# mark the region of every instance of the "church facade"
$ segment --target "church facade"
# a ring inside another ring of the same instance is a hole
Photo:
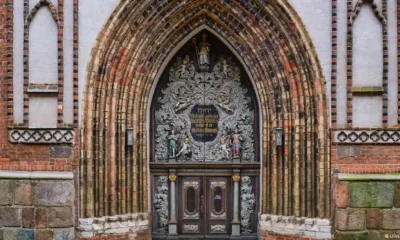
[[[7,239],[241,239],[400,239],[400,106],[399,102],[400,68],[398,61],[400,54],[400,2],[392,0],[276,0],[272,1],[207,0],[0,0],[1,75],[0,104],[0,238]]]

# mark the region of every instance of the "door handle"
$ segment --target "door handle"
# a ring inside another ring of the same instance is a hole
[[[204,208],[204,198],[202,194],[201,199],[201,203],[199,204],[201,204],[200,208],[200,212],[202,215]]]

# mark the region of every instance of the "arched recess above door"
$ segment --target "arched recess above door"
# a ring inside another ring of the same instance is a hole
[[[260,132],[262,173],[262,212],[266,213],[327,218],[330,214],[330,176],[328,120],[324,81],[319,63],[310,39],[299,18],[287,0],[268,1],[211,1],[196,0],[192,1],[146,1],[140,4],[134,1],[121,1],[100,33],[92,52],[91,61],[87,71],[82,127],[80,182],[80,217],[103,216],[148,211],[148,169],[149,137],[146,121],[152,86],[156,83],[156,76],[163,71],[162,67],[175,47],[189,34],[202,26],[206,26],[220,35],[241,58],[242,62],[253,80],[254,88],[259,97],[262,128]],[[283,127],[283,147],[276,147],[274,133],[275,127]],[[135,143],[131,148],[126,145],[126,128],[132,128]]]
[[[161,163],[175,162],[182,163],[230,163],[236,161],[244,163],[252,163],[259,162],[259,110],[257,96],[247,73],[238,59],[224,43],[207,29],[200,28],[192,33],[193,37],[184,44],[170,61],[159,78],[151,104],[150,117],[151,121],[150,128],[150,162]],[[236,141],[232,138],[236,135]]]

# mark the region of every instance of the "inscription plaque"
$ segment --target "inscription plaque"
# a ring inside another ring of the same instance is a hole
[[[218,126],[219,116],[218,111],[215,106],[211,105],[195,105],[192,109],[190,115],[191,127],[190,131],[193,139],[199,142],[209,142],[214,141],[218,134]]]

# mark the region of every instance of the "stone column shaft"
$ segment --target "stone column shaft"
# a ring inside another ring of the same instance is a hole
[[[170,219],[168,225],[168,235],[167,239],[178,239],[177,229],[176,210],[176,204],[175,197],[176,193],[175,186],[176,178],[177,178],[175,174],[171,174],[170,176],[169,174],[170,186]]]
[[[240,195],[239,188],[239,184],[240,176],[238,175],[233,175],[232,178],[234,182],[234,202],[233,207],[234,205],[233,213],[232,230],[231,239],[241,239],[240,229],[239,210],[239,193]]]

